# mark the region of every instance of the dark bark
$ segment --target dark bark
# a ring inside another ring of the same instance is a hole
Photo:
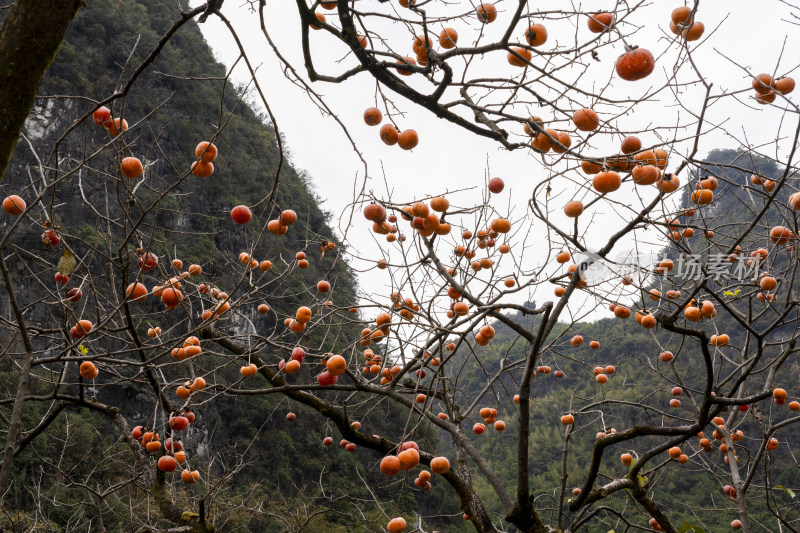
[[[658,523],[666,533],[677,533],[677,531],[667,518],[655,503],[651,500],[647,494],[647,489],[635,482],[631,491],[633,497]]]
[[[505,517],[505,520],[517,526],[522,533],[547,533],[548,529],[544,524],[538,514],[534,509],[533,496],[529,496],[524,502],[517,501]]]
[[[473,491],[469,494],[460,495],[461,507],[464,512],[469,518],[475,528],[477,533],[498,533],[487,513],[479,497]],[[453,439],[454,450],[455,468],[459,473],[467,486],[473,486],[468,464],[468,455],[459,443],[457,439]]]
[[[214,531],[213,527],[205,522],[204,507],[202,500],[200,513],[195,513],[189,512],[174,504],[169,493],[169,490],[166,484],[166,475],[162,470],[157,470],[153,487],[153,495],[162,514],[166,519],[176,524],[188,527],[187,531],[190,533],[210,533]]]
[[[43,76],[49,67],[65,35],[69,23],[75,16],[83,0],[17,0],[11,9],[0,31],[0,181],[5,173],[25,121],[32,107]]]
[[[16,441],[20,434],[22,425],[22,412],[33,360],[33,348],[21,306],[19,305],[6,263],[0,249],[0,269],[10,304],[14,312],[25,349],[25,355],[20,369],[15,398],[8,424],[2,462],[0,466],[0,504],[5,493],[11,476],[14,453],[16,446]]]
[[[552,309],[552,302],[548,302],[543,306],[544,314],[535,341],[531,346],[523,372],[523,377],[519,391],[519,428],[517,459],[517,471],[518,477],[517,500],[512,508],[506,515],[506,520],[514,524],[523,532],[538,533],[546,533],[546,528],[535,510],[529,488],[529,448],[530,426],[530,406],[528,400],[530,396],[530,385],[533,369],[536,363],[540,348],[546,336],[548,323]]]

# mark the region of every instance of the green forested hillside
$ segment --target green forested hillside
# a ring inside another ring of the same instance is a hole
[[[124,149],[135,152],[147,168],[136,195],[149,210],[131,213],[140,220],[147,242],[121,242],[125,229],[100,216],[131,193],[113,174],[121,154],[111,148],[92,158],[85,168],[61,180],[48,204],[63,240],[93,268],[103,268],[104,261],[131,262],[130,276],[136,276],[137,247],[155,252],[166,266],[173,257],[203,266],[203,281],[238,297],[238,255],[246,250],[256,258],[273,257],[273,271],[278,275],[292,266],[296,252],[305,251],[311,265],[275,285],[273,313],[257,315],[254,301],[223,326],[230,329],[251,328],[267,334],[284,314],[304,303],[319,279],[331,281],[333,306],[353,306],[357,289],[354,276],[341,258],[341,245],[322,256],[321,245],[335,238],[308,177],[281,157],[274,130],[266,118],[245,103],[250,97],[226,80],[226,67],[216,62],[195,21],[182,26],[140,76],[125,98],[113,101],[113,116],[124,116],[135,135],[127,136]],[[278,395],[210,396],[194,408],[198,418],[183,440],[190,454],[202,458],[206,491],[176,482],[171,489],[174,500],[195,511],[202,499],[218,531],[294,531],[305,524],[303,531],[375,531],[383,518],[363,480],[368,481],[383,501],[395,501],[393,512],[457,515],[458,520],[432,519],[431,523],[463,525],[456,503],[439,488],[425,494],[392,480],[380,479],[375,453],[367,451],[346,452],[335,443],[327,448],[321,444],[325,436],[338,434],[318,416]],[[91,0],[79,13],[41,88],[43,98],[35,108],[24,132],[45,164],[66,172],[110,141],[107,133],[89,120],[80,125],[80,133],[58,140],[73,122],[126,84],[179,15],[186,2]],[[96,512],[89,489],[81,489],[82,476],[100,472],[108,487],[126,480],[130,472],[121,466],[134,459],[110,422],[98,414],[66,407],[47,431],[28,444],[15,463],[11,500],[16,505],[0,516],[0,530],[95,531],[101,514],[106,531],[132,531],[136,525],[118,520],[133,508],[144,524],[157,528],[168,525],[149,501],[149,487],[124,484],[107,495]],[[119,408],[132,426],[152,422],[156,398],[141,376],[128,376],[121,384],[93,390],[99,401]],[[228,213],[237,203],[252,206],[256,222],[264,222],[272,189],[277,207],[296,211],[299,223],[281,240],[259,232],[260,224],[238,227]],[[22,141],[1,186],[4,191],[30,191],[29,170],[37,161]],[[198,142],[213,138],[220,151],[210,178],[187,176]],[[361,421],[366,429],[391,437],[398,431],[391,422],[403,414],[382,409],[371,410]],[[230,382],[238,378],[239,366],[225,353],[209,354],[205,361],[212,372]],[[40,230],[31,227],[15,232],[14,245],[21,249],[40,250]],[[334,350],[360,330],[354,325],[330,339],[314,334],[323,351]],[[137,326],[141,337],[155,323],[168,330],[157,301]],[[31,429],[46,414],[44,406],[26,405],[23,426]],[[84,294],[123,293],[121,280],[107,280],[108,285],[84,288]],[[51,253],[32,266],[49,280],[57,258]],[[16,368],[0,368],[0,381],[9,391],[16,381]],[[40,473],[55,475],[57,465],[65,486],[39,480]],[[59,437],[80,435],[81,446],[62,446]],[[122,250],[104,248],[107,234],[121,237],[110,242]],[[21,298],[33,300],[38,290],[33,283]],[[274,350],[269,363],[276,363],[289,354]],[[294,423],[285,419],[289,410],[298,414]],[[33,382],[31,392],[48,392]],[[176,193],[161,199],[161,193],[171,188]],[[300,375],[309,380],[313,370],[304,370]]]
[[[581,402],[607,400],[642,403],[651,407],[646,416],[640,410],[621,405],[606,405],[600,410],[576,416],[576,427],[569,440],[567,499],[572,488],[582,486],[597,432],[610,429],[625,430],[637,424],[658,424],[666,414],[690,416],[693,408],[684,394],[681,408],[670,408],[671,388],[678,384],[668,365],[659,360],[659,345],[678,354],[675,360],[686,388],[695,395],[702,392],[705,370],[698,343],[658,328],[652,332],[637,325],[633,318],[620,320],[612,317],[573,325],[562,338],[563,324],[550,339],[552,347],[538,363],[552,367],[551,374],[538,373],[532,381],[531,477],[541,508],[555,507],[562,474],[562,454],[565,431],[559,420],[566,406]],[[736,505],[722,493],[723,486],[730,483],[730,473],[717,446],[714,451],[692,454],[689,465],[673,463],[650,479],[655,500],[660,502],[674,525],[690,524],[709,532],[729,530],[731,520],[737,517]],[[752,172],[777,180],[783,170],[763,159],[754,159],[732,150],[716,150],[709,155],[709,172],[721,178],[714,207],[703,214],[702,223],[718,229],[713,241],[721,254],[736,239],[735,225],[752,220],[765,203],[740,185],[747,183]],[[516,406],[512,399],[519,386],[510,380],[495,383],[492,394],[497,396],[499,416],[507,423],[506,433],[490,432],[473,439],[503,479],[512,487],[516,477]],[[503,356],[512,361],[523,358],[528,348],[509,327],[495,321],[497,334],[489,348],[476,348],[488,375],[498,370]],[[800,477],[794,458],[800,445],[800,437],[790,429],[776,434],[782,445],[772,455],[773,464],[791,465],[771,471],[771,485],[795,489],[800,485]],[[757,473],[748,501],[755,531],[770,531],[775,520],[766,503],[762,472]],[[618,446],[607,449],[599,480],[603,482],[626,475],[627,469],[620,464],[619,455],[628,451],[640,452],[665,440],[653,435],[633,448]],[[722,331],[730,335],[732,346],[743,346],[746,332],[722,309],[714,321],[701,324],[709,335]],[[748,452],[737,452],[744,468],[762,440],[761,430],[750,416],[743,416],[737,427],[747,436],[740,443]],[[752,244],[775,250],[768,264],[770,272],[780,272],[786,280],[792,273],[785,271],[791,251],[770,244],[765,231],[762,242]],[[752,299],[753,316],[769,306],[753,297],[760,291],[752,279],[742,281],[740,293],[729,297],[743,303]],[[789,414],[768,399],[752,405],[750,411],[764,419],[784,420]],[[792,392],[800,371],[797,362],[791,359],[782,368],[774,385]],[[596,366],[615,365],[616,372],[604,386],[596,383],[592,370]],[[619,532],[626,529],[609,513],[605,513],[606,521],[588,524],[588,531],[605,532],[616,522]],[[653,275],[644,286],[644,292],[655,286],[665,292],[675,279]],[[462,381],[465,398],[476,395],[485,387],[485,381]],[[607,502],[618,511],[635,504],[622,491]],[[792,491],[772,490],[768,495],[786,506],[795,498]],[[619,301],[633,309],[656,309],[650,297],[634,301]],[[764,218],[766,227],[784,223],[772,207]],[[540,321],[515,314],[514,319],[535,332]],[[764,327],[777,316],[768,312],[751,322],[756,327]],[[680,251],[674,245],[663,250],[663,255],[676,259]],[[569,344],[575,334],[583,335],[584,342],[579,348]],[[792,297],[791,291],[780,290],[778,303]],[[482,494],[491,502],[495,497],[487,484]],[[734,365],[726,363],[715,370],[722,375]],[[595,351],[587,345],[595,339],[601,346]],[[646,518],[639,518],[637,525],[646,527]],[[699,230],[693,239],[705,239]],[[726,269],[734,269],[725,256]],[[778,346],[766,349],[777,354]],[[686,194],[684,207],[691,207]],[[564,377],[554,376],[560,369]]]

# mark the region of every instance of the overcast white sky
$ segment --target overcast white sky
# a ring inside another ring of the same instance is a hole
[[[524,217],[533,186],[553,171],[528,150],[507,151],[494,142],[476,136],[421,109],[395,94],[387,93],[404,115],[397,119],[400,127],[418,130],[421,144],[411,152],[384,145],[378,138],[378,128],[366,126],[361,118],[365,108],[375,105],[375,81],[366,73],[339,85],[318,82],[312,85],[346,126],[370,167],[367,188],[384,197],[389,191],[398,202],[465,188],[473,188],[448,197],[456,205],[473,205],[481,199],[487,177],[501,176],[507,189],[491,201],[498,210],[512,210],[512,217]],[[258,17],[238,0],[228,0],[221,11],[232,21],[244,43],[289,148],[295,165],[310,172],[317,193],[325,200],[323,207],[338,216],[352,202],[354,185],[360,189],[365,169],[335,119],[323,115],[302,91],[288,81],[260,31]],[[703,40],[692,44],[694,62],[714,86],[712,93],[750,88],[750,79],[740,66],[752,71],[798,75],[796,68],[800,60],[800,26],[791,23],[800,12],[777,0],[764,0],[756,4],[742,0],[701,0],[697,18],[707,26]],[[756,105],[748,92],[718,102],[707,110],[709,124],[722,125],[701,140],[699,155],[715,147],[736,148],[745,135],[753,145],[774,142],[780,126],[783,138],[794,132],[798,115],[784,115],[780,107]],[[614,79],[603,95],[614,98],[638,97],[668,78],[680,51],[668,29],[669,13],[683,2],[658,0],[649,3],[626,22],[626,32],[640,27],[630,42],[651,50],[658,59],[655,74],[634,84]],[[299,19],[294,2],[269,0],[268,30],[283,54],[303,74]],[[687,111],[675,105],[675,95],[664,91],[650,104],[638,106],[613,121],[622,130],[641,130],[687,120]],[[353,57],[343,59],[349,50],[323,31],[310,33],[317,69],[333,76],[353,64]],[[587,30],[585,17],[567,20],[545,21],[550,37],[543,50],[568,47],[597,36]],[[615,58],[624,51],[621,42],[600,50],[600,61],[590,63],[578,86],[591,92],[606,85],[613,72]],[[217,58],[229,66],[239,54],[226,28],[213,17],[201,27]],[[356,227],[347,233],[351,245],[370,257],[396,257],[396,245],[376,244],[359,212]],[[615,1],[570,2],[538,0],[529,6],[542,11],[563,9],[566,4],[576,11],[614,10]],[[496,76],[521,74],[521,70],[509,65],[502,51],[484,56],[475,71]],[[605,207],[595,211],[588,242],[600,241],[621,219]],[[524,260],[530,266],[544,260],[544,225],[535,220]],[[411,55],[411,32],[401,25],[385,23],[375,30]],[[564,221],[560,208],[576,194],[577,186],[562,178],[563,189],[554,188],[554,220]],[[619,136],[597,135],[587,153],[609,154],[619,150]],[[363,289],[384,292],[387,280],[386,273],[374,269],[359,276]],[[576,95],[577,102],[558,101],[562,109],[593,106],[605,121],[619,113]],[[699,111],[704,91],[698,86],[684,88],[679,100],[692,111]],[[461,44],[476,39],[481,25],[456,21]],[[623,186],[613,198],[634,206],[642,203],[630,186]],[[552,286],[545,285],[534,295],[518,295],[517,301],[552,299]],[[499,20],[486,29],[500,33],[504,11],[514,5],[508,0],[496,3],[500,11]],[[766,148],[767,154],[783,158],[789,152],[786,142]],[[548,120],[565,118],[530,106],[529,111]],[[655,133],[646,131],[640,135],[646,146],[658,142]],[[678,72],[679,82],[693,79],[688,64]],[[248,73],[240,67],[233,78],[246,83]],[[398,5],[369,2],[375,11]],[[427,12],[434,15],[443,4],[432,1]],[[365,262],[352,261],[357,270],[371,266]],[[680,154],[689,151],[686,143],[677,146]],[[324,11],[335,25],[335,11]],[[678,153],[671,159],[670,168],[680,159]],[[658,236],[641,235],[654,242]],[[658,243],[642,247],[655,250]],[[573,172],[572,177],[581,180],[581,174]],[[449,3],[450,12],[460,10]]]

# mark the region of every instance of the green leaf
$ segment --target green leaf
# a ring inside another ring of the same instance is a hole
[[[781,485],[776,485],[776,488],[778,488],[782,490],[787,493],[790,497],[791,498],[795,498],[795,492]]]
[[[649,479],[645,477],[640,474],[637,474],[637,479],[639,484],[642,486],[646,485]],[[637,462],[637,458],[633,458],[630,466],[630,470],[629,471],[633,469]]]
[[[84,355],[86,355],[88,352],[88,348],[81,344],[79,347],[80,352]]]

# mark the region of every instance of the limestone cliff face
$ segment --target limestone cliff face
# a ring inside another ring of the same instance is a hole
[[[54,135],[63,125],[64,117],[69,114],[74,105],[74,101],[68,97],[61,99],[48,99],[35,104],[29,116],[25,121],[24,132],[31,142],[35,142],[47,137]]]

